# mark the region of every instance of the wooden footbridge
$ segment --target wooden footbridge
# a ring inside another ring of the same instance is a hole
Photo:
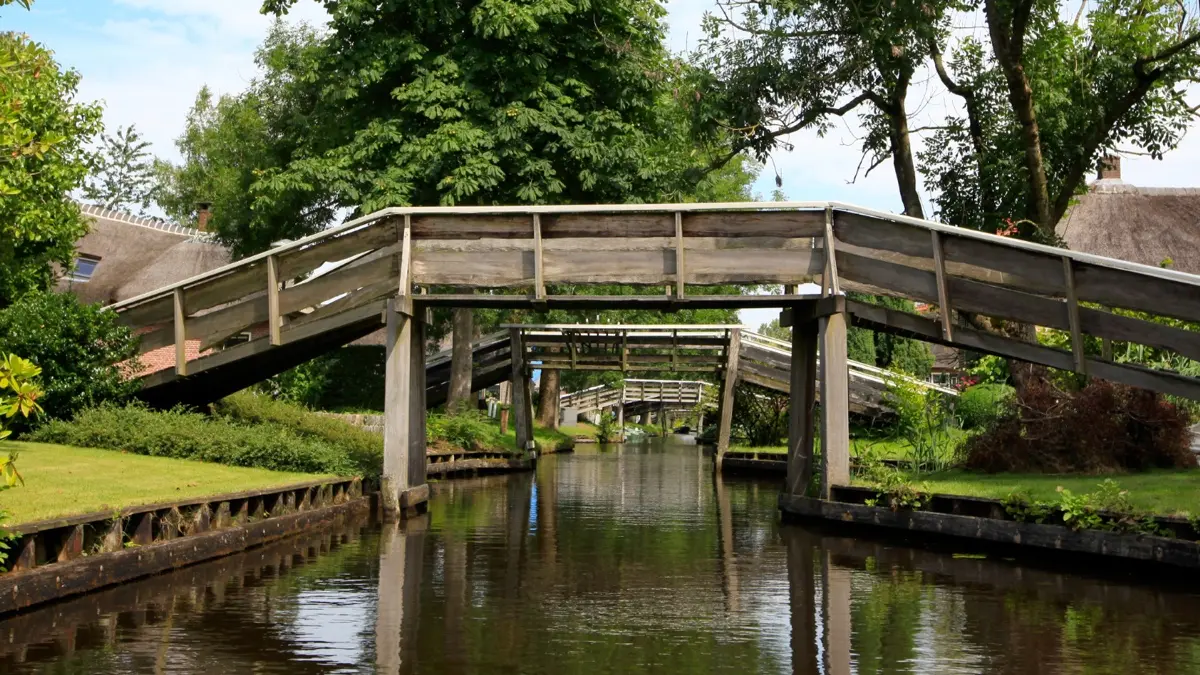
[[[176,369],[146,377],[148,399],[187,400],[198,392],[241,386],[387,325],[388,333],[384,497],[388,510],[404,512],[426,501],[424,419],[427,391],[423,311],[429,306],[597,309],[627,308],[780,307],[793,330],[789,377],[791,399],[788,494],[803,494],[812,472],[814,424],[821,424],[823,492],[849,480],[849,377],[845,333],[849,324],[1076,372],[1200,400],[1200,381],[1187,376],[1116,362],[1107,346],[1115,341],[1146,345],[1200,360],[1200,335],[1186,328],[1146,320],[1141,313],[1200,323],[1200,277],[991,235],[843,204],[813,203],[391,208],[112,306],[142,337],[143,350],[171,347],[177,352]],[[1064,350],[985,332],[957,318],[981,315],[1065,332],[1069,348]],[[932,319],[845,299],[847,288],[903,297],[941,307],[940,318]],[[702,285],[796,285],[815,280],[821,283],[820,295],[708,295]],[[725,449],[741,335],[732,332],[718,401],[722,431],[718,454]],[[510,376],[517,380],[519,439],[532,443],[526,359],[510,359]],[[263,336],[190,362],[185,359],[189,341],[211,346],[264,322],[269,327]],[[588,295],[593,284],[639,285],[664,291],[645,295]],[[521,330],[512,328],[510,350],[525,352]],[[819,421],[814,419],[817,381],[823,402]],[[470,294],[433,292],[444,287],[476,289]],[[1104,345],[1097,354],[1089,349],[1089,337]]]

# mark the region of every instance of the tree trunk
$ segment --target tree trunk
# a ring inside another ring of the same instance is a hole
[[[556,369],[552,370],[543,369],[541,373],[539,406],[536,417],[537,422],[549,429],[559,429],[560,372]]]
[[[450,379],[446,407],[449,412],[457,412],[470,406],[471,400],[473,360],[472,356],[473,322],[472,310],[468,308],[458,308],[453,311],[452,354]]]
[[[924,219],[924,215],[917,186],[917,173],[912,153],[911,138],[906,109],[906,96],[909,80],[908,74],[902,74],[898,79],[895,91],[890,101],[890,111],[887,112],[889,135],[892,148],[893,161],[905,215]]]

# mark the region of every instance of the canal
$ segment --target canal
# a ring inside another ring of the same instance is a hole
[[[1195,588],[1078,575],[951,551],[936,552],[781,525],[776,507],[779,479],[713,479],[710,457],[677,440],[663,445],[593,447],[543,459],[536,472],[436,483],[428,516],[397,526],[357,523],[52,605],[0,622],[0,673],[659,673],[1200,673],[1200,595]]]

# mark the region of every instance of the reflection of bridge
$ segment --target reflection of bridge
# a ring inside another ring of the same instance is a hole
[[[1200,277],[1007,238],[833,202],[785,203],[391,208],[116,304],[112,308],[141,338],[141,350],[174,350],[176,368],[144,377],[145,396],[156,403],[195,402],[249,385],[387,325],[384,503],[388,512],[409,511],[427,500],[424,465],[426,396],[425,309],[432,306],[533,309],[680,309],[774,307],[784,309],[780,323],[794,326],[790,366],[789,494],[803,494],[815,469],[823,475],[821,494],[849,481],[849,380],[846,337],[848,324],[1075,372],[1187,398],[1200,399],[1200,379],[1114,361],[1112,342],[1144,345],[1200,359],[1200,339],[1191,331],[1137,317],[1147,314],[1200,322]],[[1064,331],[1070,349],[1059,349],[955,324],[956,312]],[[724,355],[718,457],[725,448],[742,335],[728,330],[718,348]],[[846,299],[844,290],[863,290],[935,304],[942,309],[937,320]],[[735,284],[796,286],[820,278],[820,295],[707,295],[696,287]],[[512,362],[519,442],[533,441],[525,359]],[[189,362],[188,347],[208,347],[263,323],[265,335]],[[663,288],[662,295],[586,295],[588,286]],[[512,353],[527,353],[519,329],[513,329]],[[471,293],[431,293],[446,287],[472,289]],[[824,403],[815,417],[818,379]],[[692,364],[677,361],[675,371],[687,371]],[[580,289],[579,294],[558,294],[559,288]],[[1097,341],[1102,345],[1098,356],[1087,349]]]

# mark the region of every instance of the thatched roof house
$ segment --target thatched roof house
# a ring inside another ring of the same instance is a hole
[[[1130,185],[1121,180],[1119,158],[1110,158],[1099,179],[1089,186],[1087,194],[1079,196],[1056,227],[1057,233],[1071,250],[1106,256],[1153,266],[1165,265],[1182,272],[1200,274],[1200,188],[1147,188]]]
[[[211,234],[201,230],[151,218],[138,217],[122,212],[91,205],[81,205],[82,212],[91,220],[91,231],[76,243],[76,268],[59,279],[59,290],[72,292],[86,302],[114,303],[211,270],[231,262],[229,253]]]

